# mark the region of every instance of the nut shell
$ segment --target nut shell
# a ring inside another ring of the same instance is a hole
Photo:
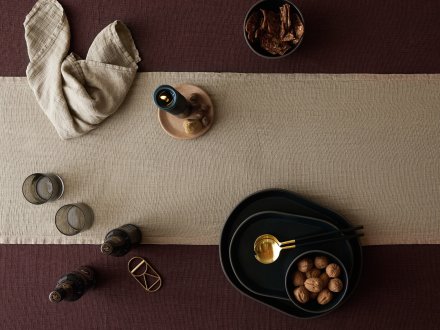
[[[321,271],[320,270],[316,268],[312,268],[312,269],[306,272],[306,277],[309,278],[316,277],[314,278],[319,278],[321,274]]]
[[[328,289],[324,289],[318,294],[317,299],[318,304],[323,305],[327,304],[328,303],[332,300],[333,296],[332,291],[331,293]]]
[[[330,280],[328,284],[328,289],[333,292],[337,292],[335,293],[342,291],[343,287],[344,287],[343,282],[338,278],[334,278]]]
[[[298,262],[298,270],[301,272],[305,273],[313,268],[313,263],[312,259],[308,258],[304,258],[299,261]]]
[[[295,297],[298,302],[303,303],[303,304],[308,302],[310,298],[309,293],[304,286],[300,286],[296,288],[295,288],[293,292]]]
[[[328,285],[330,279],[326,272],[324,272],[318,277],[321,279],[323,286],[323,288],[326,288]]]
[[[309,291],[312,292],[319,292],[322,290],[323,286],[322,281],[318,278],[308,278],[304,283],[305,288]]]
[[[322,269],[326,268],[329,263],[328,260],[329,259],[325,256],[317,256],[316,258],[315,256],[314,264],[317,269]]]
[[[304,285],[304,280],[305,282],[306,278],[305,274],[299,271],[297,271],[292,275],[293,283],[295,287]]]
[[[195,119],[188,119],[183,122],[183,125],[185,133],[190,135],[199,133],[203,128],[203,126],[201,122],[199,120]]]
[[[310,300],[315,300],[319,294],[319,292],[309,292],[309,296]]]
[[[331,278],[335,278],[340,276],[341,270],[340,266],[334,263],[330,263],[326,268],[326,271],[327,275]]]

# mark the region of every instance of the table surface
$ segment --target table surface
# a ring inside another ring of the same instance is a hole
[[[244,297],[227,282],[220,268],[217,246],[143,246],[123,258],[102,258],[96,245],[0,245],[0,279],[2,283],[0,319],[5,329],[100,328],[115,329],[139,327],[153,329],[284,329],[297,327],[303,329],[341,328],[396,329],[435,329],[440,322],[440,292],[429,278],[440,271],[440,245],[394,245],[370,246],[365,248],[365,269],[358,291],[344,307],[321,319],[307,321],[291,318]],[[213,1],[67,0],[60,1],[66,10],[72,31],[72,49],[83,57],[94,36],[115,18],[124,21],[131,30],[141,55],[140,71],[193,71],[306,73],[440,73],[440,2],[435,0],[421,2],[414,0],[381,2],[374,0],[355,2],[346,0],[326,1],[296,1],[306,19],[306,37],[298,53],[279,61],[268,61],[255,56],[247,47],[242,38],[243,16],[254,1],[234,0]],[[24,76],[27,60],[22,23],[35,1],[23,0],[19,2],[1,2],[0,7],[0,46],[4,57],[0,64],[0,76]],[[100,280],[97,288],[75,303],[49,304],[47,297],[58,276],[82,264],[89,264],[96,268]],[[147,294],[127,275],[126,264],[133,255],[145,256],[164,277],[164,287],[156,294]]]

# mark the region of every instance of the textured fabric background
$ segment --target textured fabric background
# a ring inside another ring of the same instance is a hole
[[[122,259],[101,257],[97,246],[75,245],[9,245],[0,245],[0,322],[3,329],[127,329],[131,328],[166,329],[374,329],[437,329],[440,322],[439,291],[430,279],[439,272],[440,245],[368,246],[364,248],[365,260],[364,276],[356,293],[344,307],[324,318],[311,321],[293,319],[240,295],[224,278],[218,260],[218,248],[214,246],[159,246],[145,245]],[[243,42],[241,29],[244,13],[256,1],[248,0],[179,1],[175,0],[59,0],[67,10],[72,27],[72,49],[84,57],[96,33],[115,19],[123,19],[132,31],[142,56],[141,71],[202,71],[346,73],[440,73],[440,1],[395,0],[383,1],[312,0],[297,1],[306,18],[306,38],[300,50],[292,56],[280,61],[266,61],[255,56]],[[22,23],[35,0],[0,1],[0,49],[2,54],[0,76],[24,76],[27,60]],[[76,303],[55,306],[48,303],[47,296],[58,276],[82,264],[94,265],[100,276],[100,286]],[[149,259],[165,278],[163,290],[154,295],[148,295],[126,274],[126,263],[132,255],[142,255]],[[0,165],[10,168],[10,156],[23,145],[19,144],[0,158]],[[56,134],[40,112],[39,120],[51,134]],[[425,220],[417,215],[412,224],[415,228]],[[9,138],[10,130],[0,133],[1,141]],[[18,221],[19,213],[11,213],[9,222]],[[53,155],[45,144],[36,149]],[[3,198],[0,204],[2,210],[11,206]],[[164,51],[172,38],[173,51]],[[4,102],[0,97],[0,110],[4,110]],[[31,144],[30,138],[25,138],[23,144]],[[81,164],[72,167],[79,173]],[[22,125],[33,125],[30,119]],[[16,178],[19,186],[23,178]],[[33,207],[34,212],[43,212]],[[422,110],[414,108],[415,113]]]
[[[440,243],[440,152],[440,137],[438,130],[440,119],[440,75],[287,75],[187,73],[140,73],[120,110],[101,127],[80,139],[61,141],[39,108],[24,78],[4,78],[0,80],[0,95],[3,105],[0,115],[0,128],[5,138],[0,141],[0,154],[5,164],[0,176],[4,206],[0,209],[1,243],[100,243],[106,232],[112,228],[129,222],[140,225],[144,234],[144,243],[195,244],[217,244],[224,221],[237,203],[249,194],[261,189],[274,187],[287,188],[340,213],[355,224],[365,224],[365,244]],[[202,86],[211,94],[217,112],[215,125],[207,135],[192,141],[177,141],[162,132],[151,97],[154,88],[163,83],[174,85],[187,82]],[[41,206],[30,205],[21,195],[21,183],[29,173],[53,170],[65,179],[66,192],[61,200]],[[91,229],[73,237],[60,236],[54,225],[54,215],[60,206],[70,202],[86,202],[95,212],[95,222]]]
[[[346,0],[295,0],[305,18],[306,26],[305,39],[297,53],[282,60],[268,61],[255,56],[247,46],[243,37],[243,23],[246,12],[258,0],[212,0],[206,1],[154,0],[60,0],[68,15],[72,34],[72,50],[84,58],[89,47],[97,33],[116,19],[122,20],[132,32],[142,60],[139,64],[141,71],[203,71],[238,72],[381,73],[438,73],[440,65],[439,21],[440,1],[396,0],[381,1],[373,0],[354,1]],[[1,54],[0,69],[1,75],[24,76],[27,63],[26,48],[23,37],[24,30],[21,24],[36,0],[4,1],[0,4],[0,31],[2,46],[8,49]]]

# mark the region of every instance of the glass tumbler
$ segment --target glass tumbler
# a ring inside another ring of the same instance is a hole
[[[58,230],[63,234],[68,236],[72,236],[77,234],[91,227],[93,220],[93,212],[91,208],[87,205],[83,203],[76,203],[74,204],[68,204],[61,207],[57,212],[55,216],[55,224]]]
[[[36,205],[43,204],[47,202],[52,201],[59,199],[62,195],[64,191],[64,184],[62,179],[58,175],[50,173],[35,173],[28,176],[25,180],[22,187],[22,192],[25,199],[31,203]]]

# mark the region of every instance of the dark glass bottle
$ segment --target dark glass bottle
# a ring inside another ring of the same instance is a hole
[[[54,290],[50,294],[48,299],[52,302],[57,303],[63,300],[70,301],[74,301],[80,298],[86,291],[94,286],[96,282],[95,274],[93,269],[85,266],[81,266],[78,270],[74,271],[63,276],[59,279]]]
[[[104,242],[101,246],[101,252],[107,255],[118,256],[122,256],[129,252],[131,248],[141,242],[142,236],[140,229],[136,226],[131,224],[127,224],[112,230],[106,235]]]

